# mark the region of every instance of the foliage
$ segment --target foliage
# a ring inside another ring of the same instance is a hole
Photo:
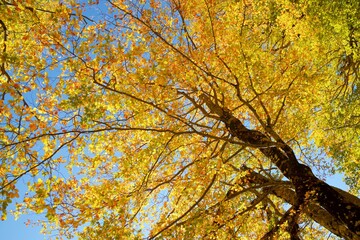
[[[359,223],[344,219],[344,212],[331,209],[332,200],[322,201],[330,195],[342,204],[348,204],[354,214],[359,212],[359,199],[327,185],[319,179],[333,173],[336,169],[345,175],[355,195],[359,189],[359,72],[359,1],[276,1],[194,0],[94,1],[85,2],[77,1],[10,0],[0,2],[0,51],[1,77],[0,174],[2,219],[6,219],[9,204],[19,196],[20,183],[26,182],[27,189],[17,206],[15,215],[31,211],[45,215],[44,228],[46,232],[55,231],[61,237],[77,236],[83,239],[137,239],[146,237],[164,239],[258,239],[288,239],[289,235],[306,239],[322,239],[331,232],[347,239],[356,238],[360,231]],[[311,167],[319,178],[315,177],[307,166]]]

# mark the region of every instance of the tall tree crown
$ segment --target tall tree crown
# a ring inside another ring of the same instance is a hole
[[[82,239],[137,239],[141,238],[178,239],[200,238],[209,239],[321,239],[331,233],[346,239],[359,239],[360,200],[355,196],[359,191],[359,53],[360,2],[356,1],[230,0],[210,0],[76,1],[0,1],[0,83],[1,87],[0,112],[0,178],[2,219],[6,219],[9,204],[19,197],[19,189],[24,182],[28,189],[18,200],[15,215],[31,211],[45,215],[44,228],[47,232],[55,231],[62,237],[78,236]],[[352,189],[349,193],[328,185],[321,179],[336,172],[341,172]]]

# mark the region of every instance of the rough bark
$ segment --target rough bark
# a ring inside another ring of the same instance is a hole
[[[360,233],[360,207],[352,200],[348,198],[314,175],[309,167],[300,163],[297,159],[291,148],[281,140],[274,142],[264,134],[256,130],[251,130],[245,127],[240,120],[234,117],[229,110],[221,107],[212,101],[206,94],[199,96],[205,103],[213,114],[216,114],[219,119],[224,123],[232,135],[247,144],[259,149],[270,161],[274,163],[283,174],[286,177],[291,181],[295,188],[296,196],[294,204],[307,206],[311,202],[317,204],[338,222],[346,226],[347,229],[359,237]]]
[[[359,236],[347,228],[347,227],[344,223],[333,216],[319,205],[313,201],[309,201],[305,206],[304,204],[303,212],[309,217],[320,225],[324,227],[334,234],[347,240],[360,240]],[[242,170],[249,172],[244,177],[243,182],[247,182],[251,184],[270,186],[274,186],[267,189],[266,192],[275,196],[282,199],[291,205],[295,205],[296,201],[296,193],[293,191],[291,186],[287,185],[281,184],[283,182],[275,182],[260,174],[245,167],[242,167]],[[340,189],[332,187],[350,201],[354,201],[357,206],[360,206],[360,199]],[[227,196],[227,200],[233,198],[237,196],[238,192],[230,190]]]

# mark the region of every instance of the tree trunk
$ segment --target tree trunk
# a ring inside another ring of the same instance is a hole
[[[338,222],[342,223],[356,236],[360,236],[360,206],[350,199],[357,197],[347,198],[325,182],[319,179],[314,175],[309,167],[298,162],[295,155],[290,147],[281,140],[274,142],[264,134],[256,130],[251,130],[245,127],[240,120],[234,117],[229,110],[225,109],[214,103],[211,100],[207,95],[203,94],[200,97],[206,104],[212,113],[215,113],[226,126],[232,135],[245,143],[257,148],[272,162],[277,166],[284,176],[288,178],[295,187],[296,197],[293,204],[295,204],[309,209],[309,205],[314,207],[315,203],[321,206],[328,214]],[[314,203],[312,206],[308,204]]]

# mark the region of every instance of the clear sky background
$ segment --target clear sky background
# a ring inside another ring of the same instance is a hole
[[[13,216],[9,214],[7,220],[5,221],[0,222],[0,239],[3,240],[38,240],[49,239],[49,238],[41,234],[40,233],[40,227],[28,226],[24,225],[28,218],[29,219],[35,219],[38,217],[34,215],[28,215],[22,216],[16,221],[15,221]]]

